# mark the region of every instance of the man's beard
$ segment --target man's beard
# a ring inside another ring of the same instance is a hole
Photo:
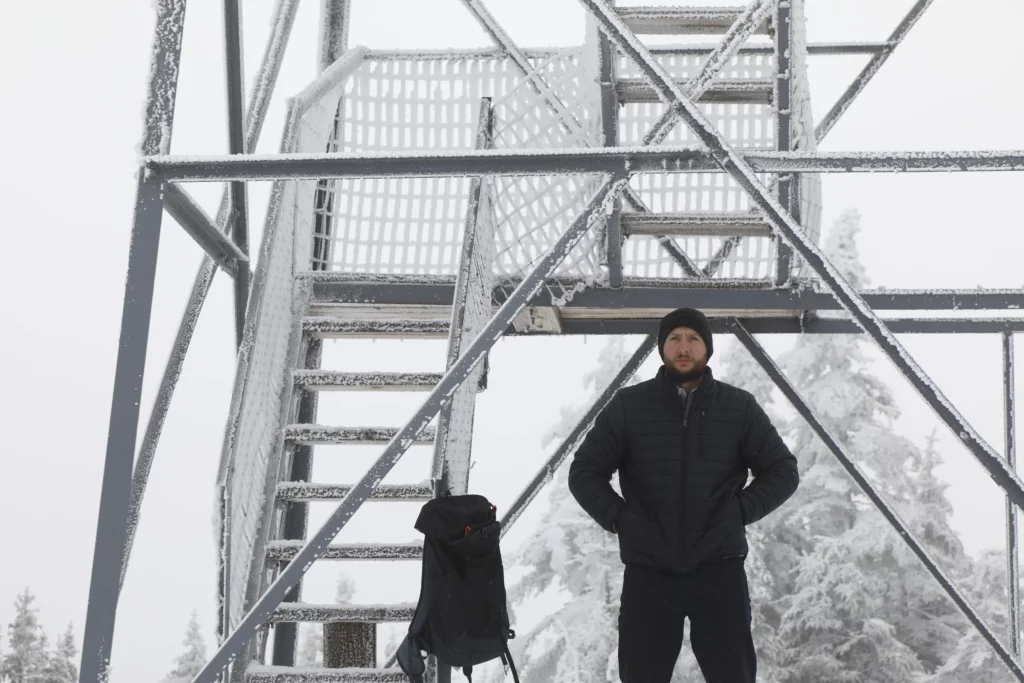
[[[707,366],[706,362],[702,363],[694,363],[694,367],[690,370],[686,372],[680,371],[673,363],[665,363],[666,374],[678,384],[682,384],[695,381],[699,379],[705,374]]]

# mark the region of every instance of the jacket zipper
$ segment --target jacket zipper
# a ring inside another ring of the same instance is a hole
[[[682,514],[682,550],[683,572],[688,571],[689,559],[688,547],[689,543],[688,515],[686,511],[687,463],[686,451],[687,439],[686,430],[688,426],[688,414],[691,404],[693,395],[693,391],[688,393],[684,402],[683,430],[681,462],[682,472],[681,508]]]

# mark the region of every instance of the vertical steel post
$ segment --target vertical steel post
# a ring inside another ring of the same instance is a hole
[[[227,85],[229,149],[230,155],[247,153],[245,147],[245,131],[243,105],[243,50],[241,32],[241,14],[238,0],[224,0],[225,46]],[[234,181],[230,183],[231,238],[243,253],[248,254],[248,224],[247,187],[245,181]],[[248,263],[239,262],[234,284],[236,344],[241,345],[248,297],[250,268]]]
[[[283,622],[274,625],[274,645],[272,655],[272,664],[278,666],[294,666],[297,642],[297,624],[293,622]],[[282,539],[289,540],[301,540],[306,538],[308,520],[308,502],[289,502],[284,505]],[[313,457],[313,446],[298,444],[293,447],[288,480],[294,482],[308,482],[312,480]],[[314,390],[300,390],[296,423],[315,424],[318,404],[318,392]],[[306,341],[303,367],[307,369],[319,369],[321,365],[323,341],[315,337]],[[301,597],[302,582],[298,582],[282,602],[298,602]]]
[[[618,143],[618,109],[619,105],[614,83],[616,70],[617,52],[605,34],[597,28],[588,16],[588,20],[593,26],[592,30],[597,40],[598,73],[601,105],[601,119],[603,143],[604,147],[616,147]],[[609,287],[617,289],[623,286],[623,264],[622,257],[623,237],[620,217],[622,205],[621,200],[617,200],[614,210],[606,221],[605,234]]]
[[[320,25],[322,29],[320,47],[320,72],[324,70],[336,61],[347,49],[349,20],[351,5],[351,0],[322,0]]]
[[[138,182],[107,443],[80,670],[82,683],[100,683],[108,679],[123,556],[127,538],[127,525],[138,424],[163,208],[162,181],[139,167]],[[185,7],[185,0],[159,0],[141,152],[145,155],[169,152],[178,76]]]
[[[781,151],[791,151],[793,147],[792,132],[792,90],[794,81],[791,71],[792,29],[790,1],[778,2],[774,20],[775,71],[774,104],[776,111],[776,150]],[[776,263],[775,286],[785,287],[790,280],[792,268],[793,252],[792,247],[777,234],[773,238],[776,243]],[[799,222],[801,217],[795,212],[797,203],[794,201],[799,177],[795,174],[788,173],[777,175],[778,202]]]
[[[314,196],[314,219],[312,252],[310,262],[312,270],[329,270],[333,257],[333,243],[334,222],[332,214],[339,179],[322,179],[317,182],[317,186]],[[328,68],[347,50],[349,18],[351,6],[351,0],[324,0],[321,7],[320,68],[321,72]],[[336,152],[338,148],[337,141],[342,135],[342,119],[344,115],[344,99],[338,103],[338,111],[333,125],[331,137],[326,148],[326,152]]]
[[[1020,606],[1019,581],[1018,521],[1016,507],[1007,495],[1006,505],[1007,535],[1007,553],[1009,612],[1009,622],[1012,650],[1015,657],[1020,658]],[[1013,332],[1005,331],[1001,334],[1003,371],[1005,449],[1007,464],[1012,471],[1016,471],[1015,397]]]

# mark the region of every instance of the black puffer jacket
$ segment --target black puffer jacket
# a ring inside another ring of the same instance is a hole
[[[708,561],[747,554],[745,527],[772,512],[795,492],[799,478],[797,462],[756,400],[746,391],[714,379],[709,368],[699,387],[686,397],[686,412],[676,384],[661,368],[654,379],[620,390],[600,415],[575,456],[569,475],[569,489],[584,510],[609,532],[615,522],[623,564],[636,563],[678,573],[687,572]],[[615,470],[619,470],[621,498],[608,483]],[[755,478],[745,489],[749,469]]]

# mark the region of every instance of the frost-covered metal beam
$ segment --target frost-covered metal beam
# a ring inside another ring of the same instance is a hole
[[[682,296],[695,307],[712,309],[753,310],[842,310],[842,305],[828,292],[816,291],[811,281],[799,281],[803,286],[780,290],[763,281],[727,280],[705,281],[634,278],[625,278],[623,289],[593,288],[577,293],[563,309],[568,314],[580,309],[615,311],[674,309]],[[403,304],[413,306],[449,306],[452,302],[454,283],[453,278],[433,279],[410,276],[390,278],[378,281],[338,273],[313,279],[313,297],[320,307],[336,304]],[[1024,309],[1024,289],[900,290],[859,290],[858,295],[878,310],[957,311]],[[515,288],[519,280],[502,280],[494,292],[495,301],[499,304],[507,298],[501,290]],[[576,285],[577,279],[561,280],[565,286]]]
[[[156,450],[169,407],[203,304],[210,289],[217,265],[211,257],[205,255],[199,267],[163,373],[135,464],[128,518],[128,533],[121,570],[121,585],[123,583],[140,514],[141,506]],[[295,18],[298,0],[279,0],[276,9],[264,56],[251,94],[246,122],[246,149],[254,149],[259,137],[282,60],[283,53]],[[222,234],[227,226],[229,194],[225,189],[217,216],[216,226]]]
[[[891,45],[886,42],[857,42],[853,43],[827,43],[807,44],[807,55],[839,55],[862,54],[877,54],[891,49]]]
[[[597,30],[591,21],[587,25],[588,36],[587,43],[595,46],[597,53],[598,81],[600,96],[602,142],[604,147],[614,147],[618,145],[619,101],[615,85],[617,54],[612,45],[603,32]],[[605,225],[604,234],[604,242],[608,273],[608,286],[614,289],[622,287],[623,269],[622,257],[623,229],[621,218],[622,204],[620,199]]]
[[[191,683],[212,683],[264,624],[291,589],[301,578],[315,559],[326,550],[330,542],[342,529],[434,417],[452,396],[531,299],[538,293],[560,264],[597,220],[606,215],[611,208],[609,204],[628,182],[626,178],[618,178],[603,185],[580,215],[545,255],[488,322],[407,423],[390,441],[380,456],[357,483],[350,488],[337,508],[244,616],[233,633],[224,641],[212,658],[195,677]]]
[[[504,537],[508,530],[521,515],[526,506],[534,499],[544,485],[552,480],[557,470],[568,457],[574,453],[592,427],[598,415],[608,404],[614,396],[638,370],[657,345],[657,336],[649,333],[638,348],[584,414],[570,433],[513,502],[501,520],[500,536]],[[648,329],[657,324],[653,321],[647,321]]]
[[[580,0],[591,11],[619,49],[635,61],[643,74],[704,144],[718,163],[747,193],[783,238],[789,242],[840,303],[868,333],[879,347],[955,435],[959,437],[996,483],[1005,490],[1017,507],[1024,507],[1024,483],[954,407],[865,301],[853,288],[814,242],[808,239],[802,228],[761,183],[754,170],[705,117],[696,105],[688,99],[666,71],[620,20],[604,0]]]
[[[885,323],[894,334],[1000,334],[1007,331],[1024,333],[1024,318],[979,318],[967,319],[959,318],[947,319],[925,318],[886,318]],[[753,334],[863,334],[863,329],[853,320],[810,317],[802,318],[798,315],[789,315],[778,317],[745,317],[746,313],[740,311],[742,324]],[[563,335],[615,335],[646,334],[657,322],[658,318],[563,317],[562,322]],[[710,317],[709,322],[714,333],[730,333],[727,322],[728,318]],[[530,334],[511,331],[507,334]],[[714,316],[718,311],[707,311]]]
[[[947,594],[989,643],[1018,680],[1024,682],[1024,670],[1014,655],[1010,653],[992,630],[942,570],[929,552],[918,539],[899,514],[875,488],[847,452],[845,447],[839,442],[748,330],[738,321],[733,323],[732,330],[736,337],[748,350],[835,457],[862,491],[872,502]]]
[[[128,518],[132,487],[132,476],[140,409],[139,397],[141,393],[147,351],[163,205],[162,181],[140,168],[139,172],[112,400],[81,660],[80,683],[101,683],[108,679],[123,557],[128,535]],[[156,5],[156,25],[152,48],[148,93],[141,150],[143,154],[165,153],[169,150],[175,104],[185,12],[185,0],[159,0]]]
[[[471,181],[457,277],[454,287],[449,328],[446,369],[455,364],[466,347],[490,318],[493,286],[493,265],[495,257],[494,227],[491,218],[491,188],[484,178],[475,178]],[[454,392],[452,399],[439,411],[431,477],[437,497],[446,492],[456,496],[468,493],[476,393],[486,361],[479,364],[463,385]],[[493,127],[493,114],[490,98],[482,98],[478,109],[476,149],[484,149],[491,146]]]
[[[806,49],[808,55],[823,56],[861,54],[875,54],[892,48],[888,42],[835,42],[807,44]],[[706,54],[714,48],[710,45],[689,45],[685,46],[660,47],[652,46],[651,53],[655,55],[666,55],[685,56]],[[742,56],[765,55],[775,55],[775,46],[765,45],[752,45],[741,48],[738,54]]]
[[[286,502],[283,507],[281,531],[282,545],[291,542],[301,544],[306,535],[308,520],[308,502]],[[282,623],[276,627],[271,661],[273,665],[294,666],[297,646],[297,625],[293,623]],[[287,482],[311,482],[314,448],[309,445],[300,443],[292,445]],[[296,421],[302,424],[315,424],[318,405],[318,392],[306,389],[300,392]],[[323,340],[311,337],[305,343],[303,367],[310,372],[321,366]],[[300,602],[302,585],[298,582],[286,596],[282,602]],[[273,559],[268,555],[268,562]]]
[[[657,148],[569,148],[549,150],[500,150],[449,154],[427,153],[405,153],[382,155],[308,154],[245,155],[237,158],[223,155],[195,156],[153,155],[145,159],[146,169],[170,182],[368,177],[435,177],[493,175],[529,175],[721,172],[713,156],[699,148],[666,146]],[[889,152],[753,152],[735,155],[755,172],[769,173],[949,172],[1024,171],[1024,150],[993,151]]]
[[[1009,497],[1006,502],[1007,534],[1007,568],[1009,592],[1009,622],[1012,651],[1015,657],[1020,660],[1020,602],[1019,579],[1018,522],[1017,511]],[[1011,331],[1004,331],[1001,336],[1002,346],[1002,353],[1004,400],[1004,437],[1005,453],[1007,465],[1012,471],[1016,471],[1016,435],[1015,384],[1014,339]]]
[[[248,256],[235,245],[231,238],[224,234],[191,196],[178,184],[168,183],[164,189],[164,208],[175,220],[197,243],[219,267],[233,277],[237,274],[238,263],[248,262]]]
[[[677,7],[655,6],[631,6],[620,8],[616,10],[623,23],[635,33],[649,35],[702,35],[722,33],[735,23],[736,18],[742,11],[743,7]],[[767,24],[762,17],[761,23],[755,27],[755,33],[768,34]]]
[[[462,59],[495,59],[507,56],[505,50],[485,49],[464,49],[428,50],[407,49],[387,50],[368,50],[365,57],[369,60],[383,60],[420,61]],[[818,55],[874,54],[889,48],[888,42],[837,42],[807,44],[807,54]],[[650,47],[653,55],[706,55],[718,46],[710,43],[706,44],[665,47]],[[769,45],[752,45],[740,48],[736,54],[743,56],[750,55],[774,55],[774,47]],[[528,57],[540,59],[550,58],[558,52],[552,49],[534,49],[526,48],[521,51]],[[328,4],[333,0],[325,0]]]
[[[775,79],[774,97],[776,118],[776,149],[780,151],[791,151],[794,147],[792,124],[792,102],[794,79],[791,72],[792,56],[792,31],[791,10],[792,2],[803,0],[791,0],[779,3],[775,19],[774,47]],[[798,174],[782,174],[777,177],[777,195],[779,203],[791,213],[796,221],[800,222],[798,196],[800,184]],[[793,251],[791,246],[775,234],[774,239],[776,246],[776,263],[775,284],[779,287],[786,286],[791,276],[793,257]]]
[[[320,70],[324,71],[345,53],[348,48],[348,37],[350,21],[351,0],[321,0],[321,15],[320,25],[322,29],[320,39]]]
[[[244,78],[243,71],[243,49],[239,0],[224,0],[225,53],[227,89],[227,121],[229,154],[240,155],[248,151],[245,146],[243,103]],[[231,239],[243,254],[248,254],[248,219],[247,186],[245,182],[235,181],[229,184]],[[234,280],[234,295],[236,345],[241,345],[249,287],[249,268],[247,259],[237,261],[238,276]]]
[[[853,101],[863,90],[929,6],[933,0],[917,0],[890,36],[885,44],[885,48],[875,53],[868,63],[826,115],[821,120],[816,127],[815,134],[816,139],[819,144],[849,107]]]

